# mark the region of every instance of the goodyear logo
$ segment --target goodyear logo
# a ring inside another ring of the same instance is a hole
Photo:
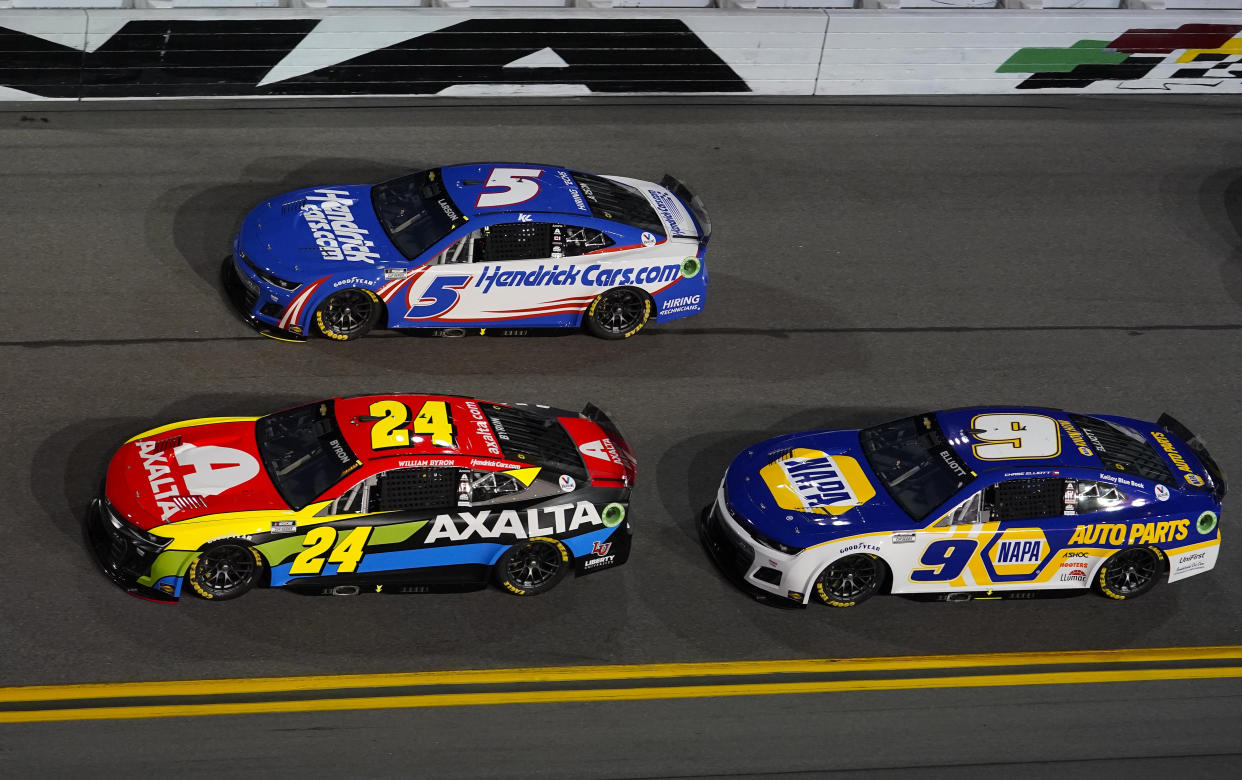
[[[875,490],[866,477],[856,459],[840,455],[830,455],[818,450],[798,447],[762,469],[760,475],[771,491],[780,508],[825,514],[838,515],[863,504],[875,496]]]
[[[1070,545],[1107,545],[1116,546],[1138,544],[1155,544],[1186,539],[1188,533],[1189,519],[1180,520],[1130,524],[1097,524],[1077,526],[1068,543]]]

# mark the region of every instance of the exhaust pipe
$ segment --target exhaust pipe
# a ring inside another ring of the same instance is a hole
[[[358,585],[337,585],[331,589],[330,594],[334,596],[351,596],[356,595],[361,591]]]

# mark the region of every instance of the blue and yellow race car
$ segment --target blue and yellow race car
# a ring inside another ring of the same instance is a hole
[[[1213,569],[1220,545],[1219,516],[1227,481],[1201,441],[1168,414],[1153,423],[1117,416],[1076,414],[1054,409],[993,407],[932,412],[859,430],[816,431],[783,436],[750,447],[730,464],[715,500],[699,521],[703,538],[719,564],[751,588],[803,604],[813,595],[830,606],[849,607],[877,593],[1003,596],[1048,589],[1094,588],[1114,600],[1137,598],[1163,579],[1172,582]]]
[[[629,178],[588,174],[555,166],[520,164],[470,164],[428,169],[376,185],[331,185],[290,192],[262,203],[246,216],[224,269],[225,285],[245,319],[266,336],[303,341],[312,331],[336,340],[357,339],[376,327],[431,329],[447,336],[490,329],[498,335],[521,335],[533,329],[582,327],[600,338],[621,339],[635,335],[651,320],[666,322],[702,311],[708,278],[703,261],[711,226],[702,204],[682,183],[667,175],[660,184]]]

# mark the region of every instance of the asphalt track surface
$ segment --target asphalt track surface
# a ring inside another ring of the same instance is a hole
[[[1242,644],[1242,550],[1231,543],[1228,498],[1218,568],[1124,604],[1093,597],[946,604],[882,597],[853,610],[781,609],[752,600],[721,579],[698,544],[693,523],[731,457],[747,444],[783,432],[820,427],[855,427],[926,409],[988,403],[1046,405],[1151,418],[1166,410],[1206,437],[1225,472],[1242,475],[1242,342],[1242,109],[1235,100],[1041,98],[765,104],[292,107],[35,109],[0,113],[4,295],[0,358],[0,478],[7,506],[0,532],[0,685],[523,667]],[[438,596],[318,598],[264,590],[219,606],[190,598],[171,608],[127,598],[96,572],[79,527],[110,452],[127,437],[155,423],[208,415],[256,414],[319,397],[390,390],[447,392],[575,407],[591,400],[608,410],[640,454],[633,557],[625,568],[566,582],[546,596],[520,600],[494,590]],[[1236,713],[1242,686],[1228,680],[407,710],[0,726],[0,761],[32,774],[73,775],[98,765],[200,774],[500,776],[773,776],[871,768],[904,774],[1081,771],[1109,777],[1150,769],[1228,775],[1242,744]],[[615,344],[583,336],[443,339],[384,333],[355,343],[286,344],[257,337],[230,312],[215,277],[242,214],[258,200],[302,185],[374,181],[414,167],[486,159],[547,162],[652,179],[671,171],[701,195],[714,219],[707,312]]]

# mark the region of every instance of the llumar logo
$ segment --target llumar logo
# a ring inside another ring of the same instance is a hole
[[[308,224],[321,254],[325,260],[338,260],[345,259],[373,264],[382,255],[370,250],[376,244],[367,238],[369,231],[357,225],[351,207],[355,202],[348,191],[322,188],[313,191],[319,194],[307,196],[307,202],[300,211]]]

